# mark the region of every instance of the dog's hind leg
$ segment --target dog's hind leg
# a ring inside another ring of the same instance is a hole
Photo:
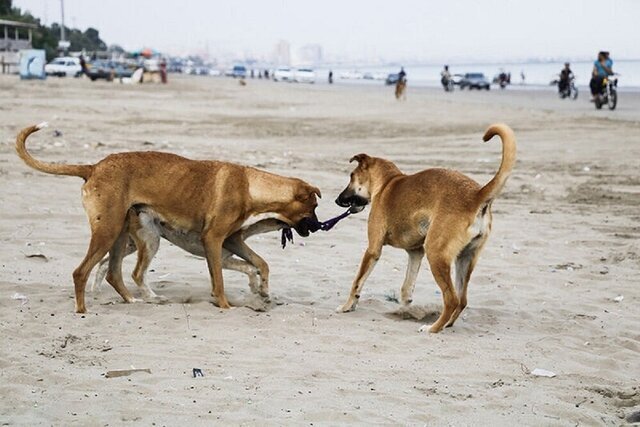
[[[406,305],[411,304],[416,280],[424,254],[424,250],[422,248],[415,250],[407,250],[408,258],[408,264],[405,279],[401,289],[401,304]]]
[[[128,232],[125,228],[116,240],[111,249],[109,255],[109,264],[106,279],[118,293],[128,304],[136,301],[125,286],[122,275],[122,261],[125,255],[125,249],[129,237]]]
[[[457,256],[455,263],[456,284],[456,291],[459,298],[458,306],[446,325],[448,327],[452,326],[467,305],[467,290],[469,281],[483,247],[488,238],[487,234],[476,236]]]
[[[105,257],[99,262],[95,277],[91,287],[91,292],[99,291],[102,283],[108,271],[109,257]],[[124,257],[136,252],[136,246],[133,240],[129,238],[125,251]]]
[[[137,227],[136,219],[133,219],[133,223],[131,235],[138,250],[137,261],[132,274],[132,278],[141,291],[145,301],[166,302],[166,298],[155,293],[146,282],[146,274],[151,262],[159,249],[160,239],[160,235],[153,226],[143,227]]]
[[[442,293],[443,301],[443,310],[439,317],[430,328],[429,331],[435,333],[440,332],[449,320],[459,305],[459,299],[451,279],[451,266],[455,257],[460,253],[462,246],[467,239],[460,239],[460,234],[468,233],[465,228],[452,226],[451,222],[445,218],[440,220],[434,219],[433,224],[428,231],[425,243],[425,250],[432,274]]]
[[[108,208],[103,211],[87,209],[92,233],[91,238],[87,252],[83,260],[73,273],[73,277],[75,289],[76,307],[76,313],[86,313],[85,296],[85,289],[87,280],[94,266],[106,255],[120,235],[124,221],[126,211],[121,213],[112,208],[109,213]]]

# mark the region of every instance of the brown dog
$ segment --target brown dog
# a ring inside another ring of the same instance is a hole
[[[406,89],[407,83],[406,79],[400,79],[396,82],[395,91],[395,96],[397,100],[406,100]]]
[[[158,251],[161,237],[165,239],[184,250],[199,257],[205,257],[205,253],[199,232],[184,233],[173,229],[150,210],[143,208],[131,208],[128,213],[127,223],[129,238],[125,249],[121,254],[121,259],[138,251],[137,262],[132,274],[132,278],[141,291],[145,301],[165,301],[164,297],[157,295],[146,282],[146,273],[151,262]],[[268,276],[269,272],[268,265],[243,242],[251,236],[281,229],[286,224],[276,219],[266,219],[238,231],[224,241],[222,253],[222,268],[236,271],[246,274],[249,280],[249,286],[252,292],[268,299]],[[113,275],[120,272],[120,261],[111,262],[109,257],[105,257],[100,261],[91,290],[97,290],[107,274],[109,283],[113,282]],[[232,256],[246,257],[250,262]],[[113,271],[109,266],[117,266]]]
[[[113,154],[93,165],[69,165],[48,163],[37,160],[28,153],[25,146],[27,137],[47,125],[43,124],[22,129],[16,140],[16,150],[24,162],[32,168],[51,174],[77,176],[85,180],[82,190],[83,205],[88,216],[91,230],[91,238],[87,254],[73,274],[76,300],[76,312],[85,313],[85,285],[92,268],[109,252],[113,266],[110,270],[114,273],[111,284],[127,303],[135,300],[124,285],[117,263],[121,261],[128,238],[126,222],[131,207],[141,207],[150,210],[173,229],[183,233],[198,233],[204,249],[212,283],[212,294],[221,308],[230,308],[224,292],[222,272],[222,253],[224,241],[242,228],[269,218],[275,218],[294,228],[302,236],[309,236],[309,221],[317,222],[315,211],[320,190],[299,179],[284,177],[255,169],[226,162],[190,160],[170,153],[152,152],[133,152]]]
[[[391,161],[362,154],[354,156],[351,161],[357,160],[358,165],[351,175],[350,183],[335,201],[340,206],[361,210],[371,201],[371,210],[368,223],[368,237],[369,243],[347,301],[337,311],[346,312],[355,309],[364,283],[379,258],[384,244],[407,250],[409,257],[407,272],[401,291],[401,304],[410,304],[421,261],[425,253],[435,280],[442,291],[444,307],[440,316],[429,330],[435,333],[441,331],[444,326],[452,326],[467,304],[467,287],[472,272],[491,229],[491,204],[500,193],[515,163],[516,153],[515,137],[511,129],[502,123],[490,126],[483,137],[485,142],[498,134],[502,140],[502,161],[498,172],[490,182],[482,187],[473,180],[456,171],[441,169],[430,169],[411,175],[404,175]],[[456,284],[455,289],[451,279],[451,265],[455,262]]]

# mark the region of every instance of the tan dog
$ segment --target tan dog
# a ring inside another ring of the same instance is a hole
[[[406,79],[400,79],[396,82],[395,91],[395,96],[397,100],[406,100],[406,89],[407,83]]]
[[[137,262],[132,274],[132,278],[142,292],[143,298],[147,301],[165,301],[164,297],[157,295],[146,282],[146,273],[151,262],[159,249],[160,239],[164,238],[184,250],[199,257],[205,257],[204,249],[199,232],[183,233],[170,227],[151,211],[144,208],[131,208],[129,212],[127,221],[129,240],[125,249],[121,254],[121,259],[138,251]],[[246,274],[249,280],[249,286],[252,292],[268,299],[268,266],[260,257],[254,256],[253,251],[244,249],[244,241],[251,236],[281,229],[285,224],[277,219],[266,219],[238,231],[224,241],[222,253],[222,268],[236,271]],[[110,257],[105,257],[99,264],[95,279],[91,291],[98,290],[102,282],[109,272]],[[250,262],[234,257],[233,254],[247,258]],[[114,280],[109,276],[108,280],[110,283]]]
[[[401,304],[410,304],[421,261],[425,253],[435,280],[442,291],[444,307],[440,316],[429,330],[435,333],[441,331],[444,326],[452,326],[467,304],[467,287],[472,272],[491,229],[491,204],[500,193],[515,163],[516,155],[515,137],[511,129],[502,123],[490,126],[483,137],[485,142],[498,134],[502,140],[502,161],[498,172],[490,182],[482,187],[473,180],[456,171],[441,169],[430,169],[411,175],[404,175],[391,161],[362,154],[354,156],[351,161],[356,160],[359,164],[351,174],[350,183],[336,200],[337,205],[362,210],[371,201],[371,210],[368,222],[368,237],[369,243],[347,301],[338,311],[346,312],[355,309],[364,283],[379,258],[384,244],[407,250],[409,257],[407,272],[401,291]],[[454,262],[456,270],[456,284],[455,289],[451,279],[451,267]]]
[[[126,222],[131,207],[143,207],[154,213],[173,229],[183,233],[198,233],[203,244],[212,284],[212,294],[221,308],[230,308],[224,292],[222,269],[222,251],[225,240],[244,227],[268,218],[275,218],[292,227],[303,237],[309,235],[309,221],[317,222],[315,211],[320,190],[299,179],[284,177],[255,169],[226,162],[190,160],[170,153],[152,152],[133,152],[113,154],[93,165],[70,165],[47,163],[35,159],[26,150],[25,143],[28,136],[47,124],[24,128],[17,137],[16,150],[25,163],[35,169],[51,174],[77,176],[85,180],[82,190],[83,205],[88,216],[91,232],[91,238],[87,254],[73,274],[76,300],[76,313],[86,313],[85,300],[86,281],[94,266],[110,251],[111,284],[126,302],[134,302],[133,298],[124,285],[119,267],[128,238]]]

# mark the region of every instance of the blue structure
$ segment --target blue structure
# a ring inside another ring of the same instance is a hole
[[[44,50],[34,49],[20,51],[20,79],[45,79],[46,75],[44,69],[46,62]]]

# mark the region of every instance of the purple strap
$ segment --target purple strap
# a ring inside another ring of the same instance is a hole
[[[309,230],[313,233],[319,230],[326,231],[330,230],[340,221],[348,216],[352,213],[350,209],[338,216],[323,222],[308,220],[308,226]],[[283,249],[286,247],[287,241],[293,243],[293,235],[291,227],[284,227],[282,230],[281,244]]]

